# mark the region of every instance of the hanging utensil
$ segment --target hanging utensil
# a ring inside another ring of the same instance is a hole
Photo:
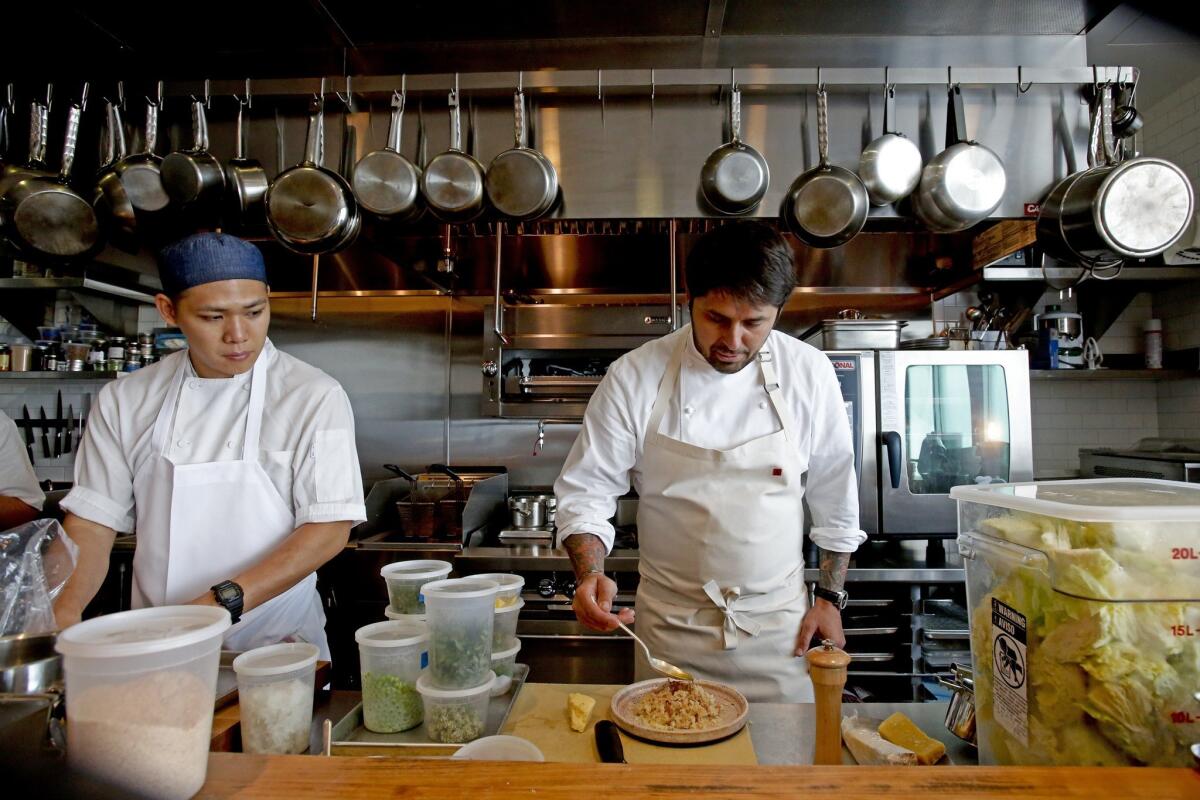
[[[50,173],[45,159],[48,142],[48,108],[39,101],[35,100],[30,105],[29,143],[26,161],[20,164],[8,162],[0,170],[0,196],[7,192],[10,186],[22,178],[32,175],[45,175]]]
[[[173,152],[163,159],[161,170],[163,185],[172,203],[192,216],[206,223],[214,222],[226,191],[225,172],[217,158],[208,151],[209,141],[206,105],[208,101],[208,81],[205,81],[205,101],[193,98],[192,109],[193,145],[191,149]]]
[[[948,90],[947,146],[924,167],[918,189],[914,195],[914,210],[926,226],[937,232],[953,232],[967,229],[990,215],[1000,204],[1006,188],[1006,176],[1002,161],[992,150],[967,138],[964,106],[960,85],[954,84]]]
[[[858,173],[866,188],[872,205],[882,206],[894,203],[909,195],[921,180],[922,158],[919,150],[913,142],[901,134],[892,130],[895,119],[895,86],[887,83],[885,75],[883,131],[880,136],[867,145],[860,157]]]
[[[798,176],[793,183],[784,202],[784,221],[796,236],[810,246],[818,248],[833,248],[843,245],[860,232],[865,224],[869,208],[869,199],[866,188],[857,174],[843,167],[830,164],[828,158],[828,97],[822,83],[817,90],[819,164]]]
[[[358,199],[364,209],[382,219],[399,221],[415,219],[423,210],[420,186],[422,170],[400,152],[406,92],[402,78],[402,89],[392,94],[390,120],[385,148],[366,154],[355,167],[352,184]]]
[[[448,95],[450,126],[450,147],[430,160],[421,177],[421,189],[432,214],[444,222],[468,222],[479,216],[484,209],[485,183],[485,170],[478,160],[462,149],[461,119],[456,75],[456,87]]]
[[[559,183],[556,169],[551,160],[538,150],[527,145],[525,96],[520,86],[514,94],[514,118],[515,146],[496,156],[487,168],[485,184],[488,199],[492,206],[503,215],[514,220],[531,220],[542,216],[554,206],[559,192]]]
[[[361,216],[352,188],[342,176],[323,166],[324,136],[323,102],[320,96],[314,96],[311,104],[303,161],[278,176],[267,191],[265,199],[268,225],[273,235],[287,248],[297,253],[310,254],[332,253],[349,245],[361,229]]]
[[[266,221],[265,196],[270,183],[260,162],[246,156],[247,129],[245,125],[245,112],[252,106],[250,79],[245,79],[245,97],[237,97],[238,111],[236,122],[236,137],[235,156],[225,166],[225,179],[228,190],[226,222],[236,229],[245,231],[261,227]]]
[[[5,229],[9,239],[26,257],[60,261],[79,259],[94,254],[103,244],[99,223],[93,206],[68,185],[74,161],[80,119],[87,96],[87,83],[80,100],[69,108],[60,169],[57,176],[43,175],[30,175],[17,180],[0,200]]]
[[[702,168],[700,178],[701,193],[708,205],[720,213],[731,215],[748,213],[759,205],[769,186],[769,169],[765,157],[753,147],[741,141],[741,93],[731,71],[730,106],[731,140],[710,153]]]
[[[130,253],[137,253],[139,249],[136,212],[125,189],[118,166],[128,155],[125,134],[119,105],[109,101],[106,105],[107,155],[109,159],[99,172],[95,182],[93,205],[103,225],[106,238],[119,248]]]
[[[144,141],[142,151],[119,160],[115,167],[125,193],[141,224],[156,220],[170,205],[171,199],[164,186],[161,170],[163,159],[155,154],[157,144],[158,118],[162,103],[163,85],[159,80],[155,99],[147,97],[144,130]]]

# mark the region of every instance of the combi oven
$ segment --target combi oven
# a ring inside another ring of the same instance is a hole
[[[1033,480],[1028,358],[1024,351],[831,351],[826,353],[835,369],[853,434],[860,493],[860,526],[869,534],[915,538],[951,536],[956,533],[956,509],[948,490],[956,485]]]

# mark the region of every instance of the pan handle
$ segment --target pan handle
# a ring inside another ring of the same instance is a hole
[[[883,135],[894,133],[892,126],[894,125],[896,100],[896,90],[894,85],[888,84],[885,88],[885,95],[883,125]]]
[[[109,123],[111,127],[110,134],[113,151],[113,164],[126,158],[128,153],[123,121],[119,104],[111,104]]]
[[[245,158],[246,145],[245,138],[244,113],[247,103],[239,99],[236,121],[235,159],[240,161]]]
[[[416,481],[416,478],[395,464],[387,463],[381,466],[391,472],[415,485]]]
[[[946,146],[949,147],[954,144],[961,143],[969,143],[966,128],[964,103],[960,84],[955,84],[948,90],[948,101]]]
[[[150,155],[154,154],[157,144],[158,118],[159,107],[157,103],[153,102],[147,102],[145,121],[145,141],[144,152]]]
[[[31,104],[29,151],[29,163],[34,164],[45,164],[48,137],[47,133],[48,111],[46,106],[35,100]]]
[[[739,88],[732,88],[730,95],[730,109],[732,142],[736,144],[740,142],[741,138],[741,93]]]
[[[319,166],[323,161],[323,125],[322,102],[320,98],[314,97],[310,106],[310,113],[305,143],[305,164]]]
[[[461,120],[458,91],[455,89],[450,91],[448,97],[450,120],[450,149],[456,151],[461,151],[462,147]]]
[[[525,113],[525,100],[523,91],[517,90],[514,94],[514,134],[515,148],[522,149],[527,146],[527,135]]]
[[[386,149],[399,153],[402,139],[402,121],[406,95],[402,92],[393,92],[391,103],[391,112]]]
[[[79,125],[82,110],[79,105],[74,103],[69,107],[59,178],[61,182],[66,183],[69,179],[74,162]]]
[[[818,143],[819,165],[821,169],[829,167],[828,152],[828,102],[827,93],[822,84],[817,92],[818,120]]]

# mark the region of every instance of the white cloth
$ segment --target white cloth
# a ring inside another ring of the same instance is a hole
[[[135,516],[133,476],[155,452],[151,440],[157,413],[164,403],[181,359],[187,372],[170,430],[169,459],[179,465],[240,460],[250,385],[250,372],[227,379],[197,378],[185,350],[104,386],[89,415],[75,463],[75,485],[60,505],[69,512],[124,533],[133,532]],[[365,510],[351,408],[345,392],[336,381],[318,369],[275,349],[268,339],[259,358],[266,359],[267,369],[259,462],[284,503],[293,511],[296,527],[310,522],[365,521]]]
[[[752,364],[733,375],[718,372],[696,351],[690,325],[636,349],[614,362],[590,401],[581,429],[556,483],[558,542],[575,533],[593,533],[611,550],[615,532],[608,521],[616,511],[616,500],[632,486],[641,493],[641,464],[650,412],[674,348],[685,338],[678,388],[667,407],[660,433],[686,443],[713,450],[727,450],[780,430],[780,421],[765,395],[759,370]],[[867,537],[859,528],[857,487],[852,440],[837,378],[829,359],[820,351],[782,332],[772,331],[765,345],[772,353],[782,393],[782,406],[795,422],[797,455],[807,466],[805,495],[812,518],[811,540],[825,550],[852,553]]]
[[[798,437],[797,427],[785,405],[769,347],[761,349],[753,369],[781,428],[729,449],[706,449],[661,434],[667,403],[676,393],[686,341],[678,339],[652,407],[641,462],[641,491],[637,519],[642,558],[636,604],[638,633],[654,654],[700,677],[734,685],[752,702],[810,702],[814,696],[805,661],[794,656],[795,639],[808,604],[803,585],[803,478],[807,465],[793,443]],[[634,661],[637,680],[655,677],[643,655]]]
[[[23,438],[14,421],[0,410],[0,496],[13,497],[39,510],[43,507],[45,496],[40,487],[30,462]]]
[[[135,608],[189,602],[225,579],[234,577],[262,560],[286,540],[296,528],[295,517],[265,473],[258,459],[268,373],[268,359],[258,358],[246,384],[249,388],[242,437],[236,444],[237,459],[183,464],[172,461],[171,427],[190,372],[186,360],[175,359],[172,382],[155,420],[151,436],[151,455],[140,464],[133,477],[138,538],[133,564],[133,604]],[[225,635],[225,648],[243,651],[283,641],[304,640],[318,645],[323,658],[329,655],[323,610],[317,591],[314,571],[281,594],[250,610]]]

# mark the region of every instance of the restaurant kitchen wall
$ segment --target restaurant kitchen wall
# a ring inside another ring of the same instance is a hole
[[[1189,177],[1194,187],[1200,187],[1200,75],[1179,83],[1160,101],[1144,110],[1143,148],[1147,154],[1163,157],[1178,164]],[[1156,292],[1154,296],[1155,315],[1163,320],[1165,351],[1200,349],[1200,280],[1183,286],[1173,286]],[[1159,435],[1172,438],[1200,438],[1200,378],[1180,381],[1165,381],[1158,384]],[[1190,233],[1192,246],[1200,245],[1200,217]]]

